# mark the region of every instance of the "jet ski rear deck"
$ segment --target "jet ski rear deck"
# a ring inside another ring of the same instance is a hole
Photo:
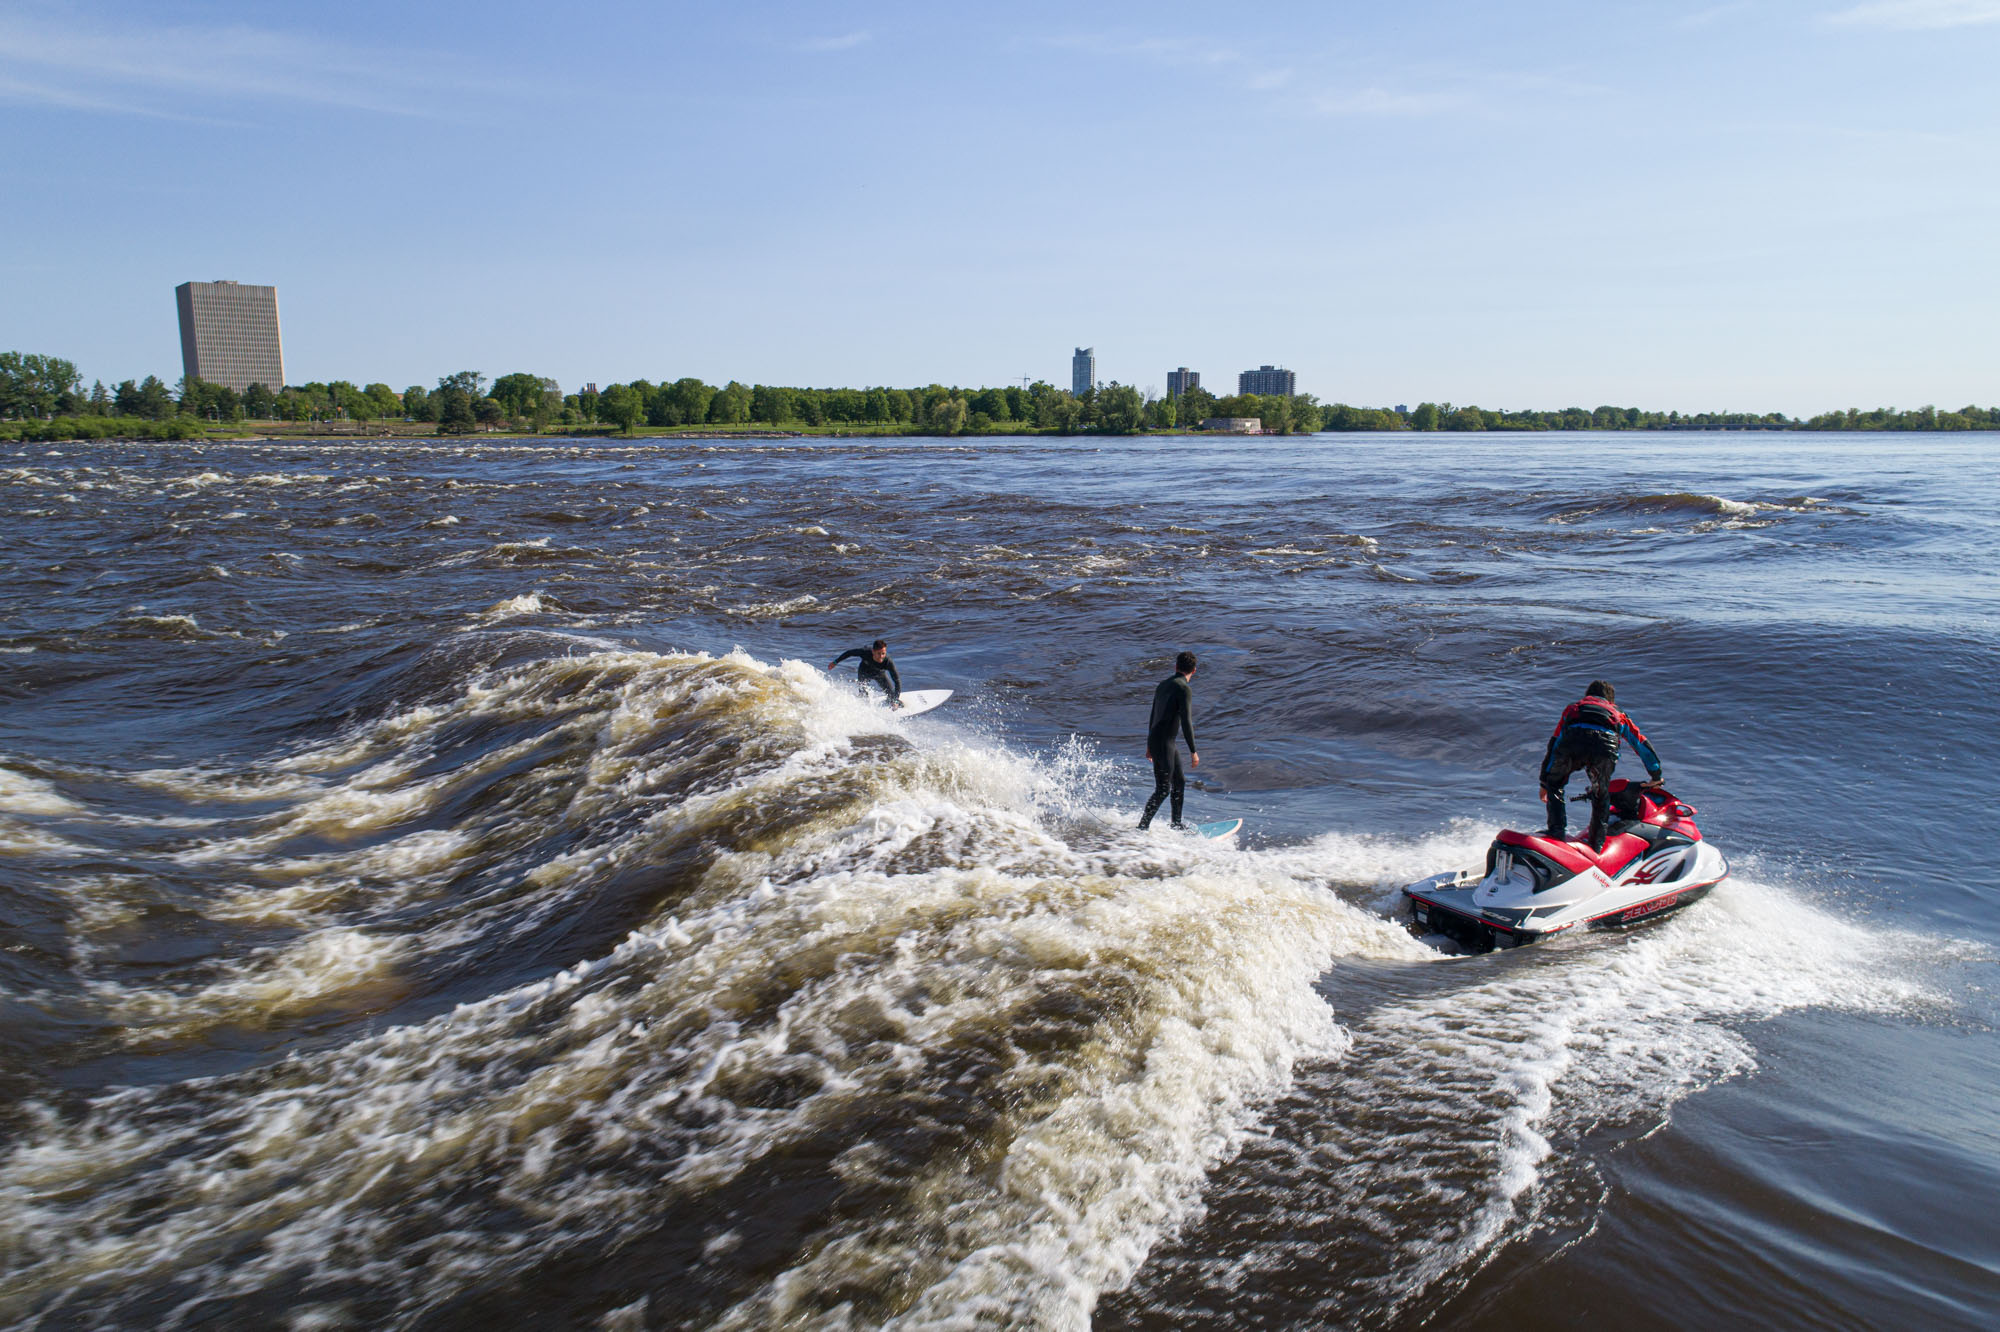
[[[1665,792],[1615,780],[1610,788],[1617,815],[1601,853],[1582,843],[1504,829],[1490,846],[1484,866],[1437,875],[1406,887],[1414,933],[1442,933],[1474,952],[1521,946],[1570,930],[1618,928],[1662,917],[1701,898],[1730,872],[1725,857],[1705,841],[1693,821],[1694,809]]]

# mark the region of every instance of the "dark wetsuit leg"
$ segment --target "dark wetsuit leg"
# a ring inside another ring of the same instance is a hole
[[[1171,799],[1171,818],[1175,827],[1181,826],[1185,792],[1185,775],[1177,746],[1170,742],[1162,746],[1156,746],[1152,749],[1156,788],[1146,805],[1139,827],[1146,829],[1162,804]]]
[[[1609,785],[1617,760],[1617,748],[1580,735],[1575,741],[1568,739],[1557,745],[1541,776],[1541,785],[1547,796],[1547,835],[1558,839],[1566,834],[1566,784],[1572,772],[1583,771],[1587,774],[1592,807],[1592,817],[1589,835],[1593,845],[1601,847],[1608,830],[1609,812]]]

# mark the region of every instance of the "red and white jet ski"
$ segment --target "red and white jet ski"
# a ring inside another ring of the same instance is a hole
[[[1618,779],[1610,784],[1613,819],[1602,852],[1594,852],[1587,842],[1502,830],[1490,847],[1484,866],[1435,876],[1403,888],[1412,908],[1412,932],[1443,934],[1475,953],[1530,944],[1562,932],[1621,927],[1664,916],[1701,898],[1730,872],[1725,857],[1703,839],[1692,818],[1696,811],[1667,792]]]

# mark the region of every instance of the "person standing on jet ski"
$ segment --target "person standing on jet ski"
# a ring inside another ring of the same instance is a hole
[[[1602,851],[1608,830],[1610,781],[1620,752],[1620,739],[1629,740],[1648,771],[1650,786],[1661,784],[1662,765],[1650,744],[1629,717],[1616,707],[1614,687],[1602,679],[1590,682],[1585,697],[1565,709],[1549,741],[1540,776],[1541,795],[1547,806],[1547,836],[1561,840],[1566,834],[1566,785],[1571,774],[1581,769],[1587,774],[1592,810],[1588,839],[1594,850]]]
[[[1157,685],[1148,722],[1146,755],[1155,769],[1156,787],[1146,805],[1138,828],[1147,829],[1163,802],[1171,798],[1172,827],[1181,829],[1185,792],[1185,774],[1180,761],[1176,739],[1185,737],[1192,765],[1200,765],[1191,723],[1191,680],[1198,666],[1195,653],[1181,650],[1176,657],[1174,674]]]
[[[870,647],[847,650],[827,666],[830,672],[850,658],[859,658],[857,679],[864,687],[873,683],[884,691],[892,708],[902,708],[900,676],[895,665],[888,655],[886,641],[878,638]]]

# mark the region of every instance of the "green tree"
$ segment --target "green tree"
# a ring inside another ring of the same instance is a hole
[[[27,416],[40,418],[54,415],[68,398],[73,407],[81,380],[75,365],[65,359],[39,354],[11,351],[0,354],[0,416],[12,417]]]
[[[242,407],[245,416],[254,419],[269,419],[273,417],[276,399],[269,387],[261,383],[252,383],[242,394]]]
[[[136,410],[133,414],[147,419],[161,421],[167,420],[175,414],[174,400],[166,385],[155,376],[149,375],[139,384],[135,397]]]
[[[1096,392],[1095,402],[1099,427],[1110,433],[1135,434],[1143,427],[1145,419],[1144,402],[1138,388],[1114,382]]]
[[[473,410],[473,399],[462,385],[445,381],[433,395],[437,410],[437,434],[444,435],[471,433],[478,423]]]
[[[509,417],[531,417],[544,406],[544,399],[556,388],[553,380],[523,372],[517,372],[501,376],[494,381],[489,396],[499,402]]]
[[[1324,427],[1324,412],[1312,394],[1296,394],[1289,399],[1289,430],[1294,433],[1316,433]]]
[[[225,386],[195,378],[184,376],[178,386],[179,408],[182,413],[202,419],[218,421],[230,421],[238,419],[241,411],[239,395]]]
[[[827,389],[824,395],[829,419],[844,423],[857,422],[864,419],[865,405],[865,395],[854,389]]]
[[[599,394],[597,402],[598,419],[617,425],[621,431],[629,435],[646,413],[644,395],[637,389],[624,385],[610,385]]]
[[[989,388],[980,391],[970,397],[968,401],[971,412],[984,415],[992,422],[1008,422],[1015,419],[1004,390]]]
[[[752,392],[749,386],[733,380],[712,397],[707,418],[709,422],[721,424],[740,424],[749,421],[752,402]]]
[[[432,393],[417,385],[411,385],[402,394],[402,414],[411,421],[433,421],[437,419]]]
[[[952,437],[962,432],[967,424],[969,413],[968,403],[963,396],[948,393],[932,399],[927,410],[927,424],[934,433]]]
[[[239,395],[227,386],[196,380],[192,396],[184,394],[182,408],[187,414],[218,422],[228,422],[240,419],[242,413]]]
[[[1150,400],[1146,405],[1146,417],[1148,428],[1155,430],[1167,430],[1176,427],[1178,416],[1178,405],[1175,399],[1170,397],[1162,397]]]
[[[478,399],[473,405],[474,420],[482,427],[492,428],[504,421],[506,414],[504,406],[494,398],[489,396]]]
[[[485,377],[481,372],[466,370],[440,378],[437,389],[455,388],[467,394],[468,403],[485,396]]]
[[[1180,421],[1190,426],[1199,426],[1203,421],[1219,415],[1218,400],[1209,390],[1198,386],[1184,391],[1177,401],[1177,414]]]
[[[1437,431],[1440,427],[1441,414],[1438,405],[1432,402],[1422,402],[1411,415],[1411,429],[1419,431]]]
[[[752,407],[750,419],[775,425],[794,419],[796,397],[792,389],[757,384],[752,391]]]
[[[327,384],[327,396],[335,416],[359,422],[372,420],[375,414],[373,401],[351,382],[337,379]]]
[[[668,419],[653,423],[666,425],[697,424],[706,421],[716,390],[697,378],[683,377],[664,389],[663,397],[668,409]]]
[[[1062,434],[1074,434],[1083,424],[1086,406],[1080,399],[1066,391],[1057,390],[1049,395],[1047,411],[1048,427]],[[1042,418],[1038,413],[1038,425]]]

